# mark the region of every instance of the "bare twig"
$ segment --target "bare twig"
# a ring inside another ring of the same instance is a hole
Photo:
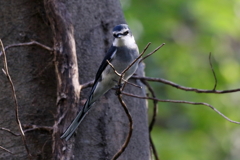
[[[125,141],[120,150],[116,153],[112,159],[112,160],[116,160],[125,150],[130,140],[132,134],[133,126],[133,122],[130,112],[129,112],[125,103],[122,99],[122,95],[120,94],[118,94],[118,98],[120,102],[123,107],[126,114],[129,120],[129,132],[127,137]],[[120,91],[120,88],[119,89]]]
[[[125,82],[124,80],[125,84],[127,84],[131,85],[140,89],[142,89],[142,87],[136,84],[126,81]]]
[[[1,39],[0,38],[0,42],[3,55],[4,61],[3,60],[5,73],[8,79],[11,86],[13,97],[14,97],[15,109],[16,122],[17,122],[21,135],[25,148],[28,154],[29,159],[31,159],[32,156],[31,155],[26,143],[26,138],[22,128],[21,122],[19,118],[18,103],[16,94],[14,85],[8,70],[8,67],[6,55],[3,44]]]
[[[225,90],[210,90],[200,89],[188,87],[182,86],[173,82],[160,78],[147,77],[137,76],[132,76],[131,78],[135,79],[151,81],[154,82],[158,82],[163,83],[167,85],[169,85],[178,89],[180,89],[186,91],[192,91],[198,93],[207,93],[222,94],[238,92],[240,91],[240,88]],[[93,81],[89,81],[91,82],[88,82],[84,84],[82,84],[82,89],[90,87],[93,85]]]
[[[158,156],[158,154],[152,139],[151,135],[149,133],[150,143],[150,144],[152,148],[152,150],[155,160],[160,160]]]
[[[212,90],[214,90],[215,92],[217,85],[217,80],[215,72],[212,65],[211,56],[211,51],[209,54],[209,61],[212,73],[213,73],[215,84],[214,82],[214,86]]]
[[[113,65],[111,64],[109,60],[106,60],[107,62],[114,71],[116,75],[117,74],[120,78],[121,76],[121,74],[117,72]],[[129,82],[126,80],[122,78],[122,82],[123,81],[126,83],[139,88],[143,88],[142,87],[130,82]]]
[[[153,100],[153,106],[154,104],[153,111],[153,116],[149,126],[149,132],[151,132],[155,123],[158,109],[158,104],[157,106],[158,101],[157,100]],[[147,87],[151,94],[153,98],[156,98],[155,92],[154,91],[148,82],[147,82],[143,80],[142,79],[143,84]]]
[[[119,75],[117,76],[121,77],[121,74],[117,72],[113,65],[111,64],[109,60],[106,60],[107,62],[114,71],[116,75]]]
[[[149,127],[149,137],[150,143],[154,157],[155,157],[155,160],[159,160],[159,159],[156,149],[152,140],[151,133],[152,130],[156,120],[157,114],[158,105],[158,101],[157,100],[153,100],[153,114]],[[147,87],[153,98],[156,98],[155,92],[154,91],[148,82],[144,80],[142,80],[142,83]]]
[[[1,146],[0,145],[0,149],[1,149],[9,153],[13,154],[11,151]]]
[[[51,52],[55,51],[54,50],[53,48],[47,46],[36,41],[33,41],[29,42],[21,43],[9,45],[4,48],[5,50],[5,51],[9,49],[10,48],[14,47],[25,46],[36,45],[41,47]],[[0,52],[0,56],[1,56],[3,52]]]
[[[166,44],[164,43],[162,44],[150,53],[143,57],[139,62],[140,63],[145,59],[152,55],[153,54],[157,51]]]
[[[17,134],[13,132],[9,129],[5,128],[0,128],[0,130],[6,131],[11,134],[15,136],[20,136],[20,134]]]
[[[160,78],[145,77],[137,76],[132,76],[131,78],[137,79],[150,81],[155,82],[159,82],[169,85],[178,89],[180,89],[186,91],[193,91],[197,93],[213,93],[218,94],[231,93],[240,91],[240,88],[227,90],[209,90],[199,89],[188,87],[182,86],[173,82]]]
[[[29,132],[35,130],[41,130],[46,131],[50,133],[52,133],[53,129],[53,127],[45,126],[31,125],[23,125],[23,127],[27,129],[24,130],[24,133]]]
[[[46,145],[49,141],[52,142],[50,141],[51,139],[52,138],[48,138],[44,143],[41,150],[41,153],[44,153],[44,150]]]
[[[133,66],[142,56],[146,51],[150,45],[152,43],[149,42],[146,46],[143,51],[131,64],[124,70],[123,70],[121,74],[122,76],[122,78],[128,69],[129,71],[129,68]]]
[[[135,95],[130,93],[122,92],[122,94],[133,97],[143,99],[147,99],[156,100],[160,102],[178,103],[182,103],[196,105],[203,105],[208,107],[212,109],[218,114],[224,118],[228,121],[232,123],[240,124],[240,122],[232,120],[219,111],[214,107],[211,105],[207,103],[201,102],[195,102],[180,100],[164,100],[150,97],[146,97]]]
[[[80,88],[83,89],[90,87],[92,87],[92,86],[94,82],[95,81],[90,81],[88,82],[87,82],[83,84],[80,85]]]

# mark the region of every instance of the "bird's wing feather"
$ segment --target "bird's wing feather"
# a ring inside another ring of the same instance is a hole
[[[86,107],[84,108],[88,110],[90,105],[91,105],[91,102],[93,94],[96,88],[99,81],[102,77],[102,74],[105,69],[109,64],[108,65],[107,59],[110,63],[113,60],[117,51],[117,48],[116,47],[112,45],[109,49],[107,53],[106,54],[106,55],[101,63],[101,64],[96,74],[94,83],[90,93],[90,95],[85,105]]]
[[[94,85],[95,87],[95,85],[101,77],[103,71],[104,71],[108,64],[107,59],[110,63],[114,58],[116,51],[117,53],[117,49],[116,47],[112,45],[108,51],[101,64],[97,72],[94,83],[93,87]]]

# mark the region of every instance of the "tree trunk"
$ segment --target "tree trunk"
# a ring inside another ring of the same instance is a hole
[[[125,23],[119,2],[114,0],[102,0],[104,1],[90,0],[86,1],[82,0],[77,1],[71,0],[67,1],[55,0],[34,1],[26,0],[14,0],[10,1],[0,1],[0,8],[1,11],[0,18],[1,23],[0,28],[0,36],[5,46],[10,44],[27,42],[34,40],[46,45],[54,48],[54,52],[52,53],[37,46],[25,46],[12,48],[7,51],[7,55],[9,66],[9,70],[14,83],[19,104],[20,121],[26,126],[36,125],[41,127],[25,133],[29,149],[33,159],[61,159],[66,160],[70,159],[83,160],[111,159],[114,155],[121,147],[124,142],[129,130],[129,124],[128,119],[113,90],[109,91],[97,101],[92,109],[78,128],[75,135],[67,142],[59,138],[81,108],[89,93],[90,88],[81,90],[81,85],[79,85],[93,80],[101,61],[112,42],[112,38],[111,31],[114,26],[121,23]],[[150,158],[149,150],[146,101],[124,96],[124,100],[132,116],[134,125],[133,132],[130,142],[124,153],[119,158],[119,160],[146,160]],[[14,114],[14,102],[11,95],[11,89],[8,81],[3,72],[0,76],[0,102],[1,112],[0,127],[8,128],[15,133],[19,133]],[[8,132],[0,130],[0,146],[7,148],[15,154],[13,155],[0,149],[0,159],[29,159],[20,136],[14,136]],[[133,86],[127,85],[125,91],[139,95],[145,95],[144,89],[140,89]],[[143,74],[143,65],[138,69],[138,74]],[[46,130],[45,126],[52,127],[52,131]],[[3,69],[3,64],[1,60],[0,64]]]

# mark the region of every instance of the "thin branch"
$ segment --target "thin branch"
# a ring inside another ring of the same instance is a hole
[[[158,154],[156,150],[155,146],[152,140],[151,133],[152,130],[156,120],[158,108],[158,102],[157,100],[153,100],[153,114],[149,127],[149,137],[150,143],[154,157],[155,157],[155,160],[159,160]],[[153,98],[156,98],[155,92],[154,91],[148,82],[144,80],[142,80],[142,83],[147,87]]]
[[[36,41],[33,41],[29,42],[21,43],[9,45],[4,48],[6,52],[9,48],[15,47],[24,46],[36,45],[41,47],[51,52],[55,51],[54,50],[53,48],[47,46]],[[1,56],[3,52],[0,52],[0,56]]]
[[[240,124],[240,122],[232,120],[219,111],[214,107],[211,105],[207,103],[201,102],[195,102],[180,100],[164,100],[150,97],[146,97],[135,95],[130,93],[122,92],[122,94],[133,97],[137,98],[144,99],[156,100],[160,102],[178,103],[181,103],[195,105],[202,105],[206,106],[210,108],[216,112],[218,114],[228,121],[232,123],[239,124]]]
[[[117,76],[121,77],[121,74],[117,72],[117,71],[114,67],[110,62],[109,60],[106,60],[107,62],[114,71],[116,75],[119,75]]]
[[[48,138],[44,143],[43,145],[40,153],[44,153],[44,151],[46,144],[50,141],[51,143],[51,138]]]
[[[150,144],[152,148],[152,150],[155,160],[160,160],[158,156],[158,154],[152,139],[151,135],[149,135],[150,140]]]
[[[125,84],[127,84],[131,85],[140,89],[142,89],[142,87],[136,84],[126,81],[125,80]]]
[[[149,126],[149,132],[151,132],[155,123],[158,110],[158,104],[157,106],[158,101],[157,100],[153,100],[153,106],[154,104],[153,111],[153,116]],[[156,98],[155,92],[154,91],[148,82],[144,80],[142,80],[143,84],[147,87],[151,94],[153,98]]]
[[[107,62],[114,71],[115,73],[116,74],[120,77],[122,77],[122,82],[123,81],[126,83],[139,88],[143,88],[142,87],[135,84],[127,81],[128,80],[123,79],[123,76],[121,76],[121,74],[117,72],[117,71],[114,67],[109,60],[106,60]]]
[[[212,73],[213,73],[215,84],[214,82],[214,86],[212,90],[214,90],[215,92],[217,85],[217,80],[215,72],[212,65],[211,56],[211,51],[209,54],[209,61]]]
[[[1,149],[9,153],[13,154],[11,151],[1,146],[0,145],[0,149]]]
[[[180,89],[186,91],[192,91],[198,93],[208,93],[221,94],[230,93],[239,92],[240,90],[240,88],[233,89],[227,90],[210,90],[200,89],[188,87],[182,86],[173,82],[160,78],[147,77],[135,76],[130,77],[134,79],[145,80],[154,82],[158,82],[163,83],[167,85],[169,85],[178,89]],[[90,87],[93,85],[93,81],[92,81],[85,83],[81,85],[82,87],[82,89]]]
[[[17,134],[13,132],[9,129],[5,128],[0,128],[0,130],[6,131],[11,134],[15,136],[20,136],[20,134]]]
[[[166,44],[164,43],[162,44],[150,53],[148,54],[139,61],[140,64],[142,61],[150,56],[160,49],[162,47]]]
[[[122,106],[123,107],[126,114],[129,120],[129,132],[127,137],[125,141],[120,150],[116,153],[112,159],[112,160],[116,160],[125,150],[130,140],[132,134],[133,128],[133,122],[130,112],[129,112],[125,103],[122,99],[122,95],[120,94],[118,94],[118,98]]]
[[[18,103],[16,94],[14,85],[8,70],[8,67],[6,55],[3,44],[1,38],[0,40],[1,48],[3,55],[4,61],[3,59],[5,73],[8,79],[11,86],[12,92],[14,98],[15,108],[15,115],[16,121],[18,125],[21,135],[25,148],[28,154],[29,159],[31,159],[32,156],[31,155],[27,146],[26,142],[26,138],[22,128],[21,122],[19,118]]]
[[[41,130],[46,131],[50,133],[52,133],[53,129],[53,127],[45,126],[31,125],[23,125],[23,127],[27,129],[24,130],[25,133],[28,132],[35,130]]]
[[[150,45],[152,43],[149,42],[146,46],[143,51],[131,64],[124,70],[123,70],[121,74],[122,76],[123,78],[123,76],[129,69],[131,67],[139,60],[146,51]]]
[[[145,77],[137,76],[132,76],[131,78],[137,79],[150,81],[155,82],[159,82],[169,85],[178,89],[180,89],[186,91],[193,91],[197,93],[213,93],[218,94],[231,93],[240,91],[240,88],[227,90],[209,90],[199,89],[188,87],[182,86],[173,82],[160,78]]]
[[[95,81],[90,81],[88,82],[87,82],[83,84],[80,85],[81,89],[86,89],[84,88],[92,87],[92,86],[94,82]],[[134,86],[138,88],[142,88],[142,87],[130,82],[126,81],[126,83]]]
[[[80,85],[80,88],[83,89],[90,87],[92,87],[92,86],[94,82],[93,80],[91,81],[90,81]]]

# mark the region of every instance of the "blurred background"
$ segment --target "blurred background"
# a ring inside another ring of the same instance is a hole
[[[121,0],[122,5],[126,20],[132,30],[141,52],[148,42],[153,42],[147,52],[150,52],[162,43],[166,43],[166,45],[149,58],[145,60],[146,66],[146,76],[163,78],[184,86],[202,89],[212,89],[214,85],[214,80],[208,58],[210,51],[212,54],[212,62],[218,81],[217,90],[223,90],[236,88],[240,88],[240,0],[147,0]],[[152,133],[154,142],[161,160],[240,160],[240,125],[230,123],[206,106],[196,106],[185,104],[159,103],[157,121]],[[158,83],[151,83],[159,99],[168,99],[192,101],[197,102],[205,102],[211,104],[228,117],[233,120],[240,121],[240,93],[220,94],[199,94],[192,92],[182,91],[166,85]],[[152,102],[149,100],[149,116],[152,116]]]

